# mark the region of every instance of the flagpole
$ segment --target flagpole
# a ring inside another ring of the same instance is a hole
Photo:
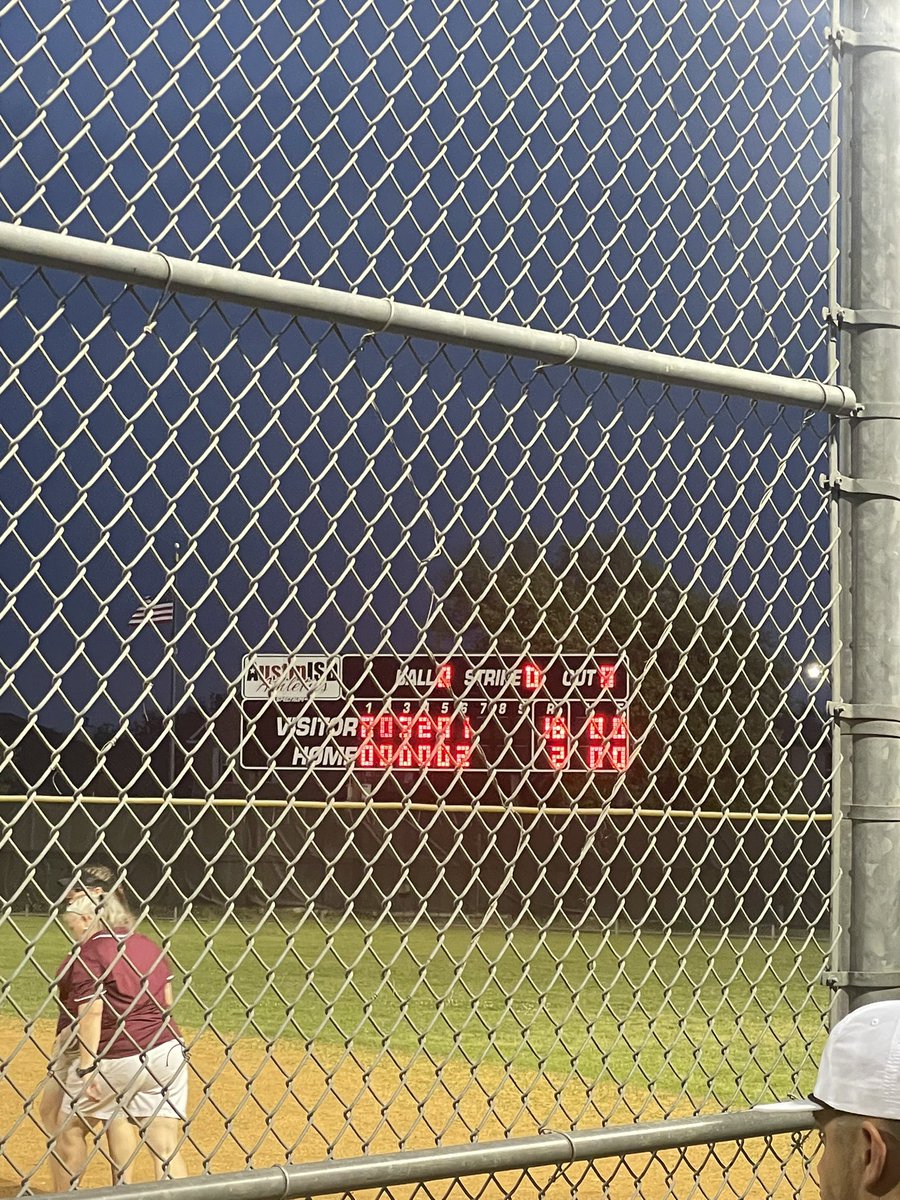
[[[177,541],[174,545],[174,552],[171,583],[173,605],[170,665],[171,669],[170,701],[169,708],[171,725],[169,743],[169,787],[173,797],[175,790],[176,762],[176,709],[177,675],[176,663],[177,657],[177,638],[179,627],[179,596],[177,584],[177,575],[180,559],[181,545]]]

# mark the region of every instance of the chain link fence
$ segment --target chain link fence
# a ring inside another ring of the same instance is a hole
[[[57,1011],[51,984],[67,943],[58,919],[59,878],[98,858],[121,868],[141,924],[169,953],[193,1074],[183,1149],[192,1171],[220,1171],[736,1107],[791,1095],[808,1082],[829,999],[819,980],[829,949],[831,747],[826,711],[835,534],[821,477],[830,474],[830,416],[618,368],[589,370],[579,356],[597,340],[786,376],[831,379],[834,363],[821,315],[834,265],[835,78],[824,3],[572,4],[355,3],[83,3],[47,8],[36,2],[2,9],[0,205],[6,222],[158,254],[160,288],[138,287],[104,262],[74,274],[65,259],[0,263],[2,581],[0,741],[2,972],[0,1179],[18,1188],[48,1183],[38,1104]],[[250,273],[388,299],[384,322],[325,320],[239,299]],[[787,1142],[754,1164],[742,1153],[682,1166],[710,1197],[754,1182],[804,1188],[806,1159]],[[572,355],[488,347],[472,318],[571,335]],[[610,1196],[679,1186],[684,1177],[654,1157],[603,1180]],[[393,333],[404,305],[448,313],[445,338]],[[232,269],[233,290],[178,282],[185,260]],[[107,1177],[98,1147],[87,1179]]]

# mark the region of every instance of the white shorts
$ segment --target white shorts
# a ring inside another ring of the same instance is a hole
[[[65,1092],[67,1079],[70,1071],[79,1065],[79,1053],[76,1047],[74,1050],[61,1053],[51,1059],[48,1066],[48,1074]]]
[[[188,1068],[184,1045],[179,1040],[170,1040],[133,1057],[102,1059],[97,1073],[105,1092],[98,1101],[83,1097],[84,1081],[77,1073],[78,1059],[70,1066],[65,1078],[61,1114],[63,1119],[73,1112],[88,1121],[107,1121],[116,1116],[126,1115],[137,1123],[142,1124],[155,1117],[186,1119],[188,1091]]]
[[[75,1031],[70,1025],[60,1033],[56,1035],[48,1064],[48,1073],[61,1088],[65,1089],[65,1083],[68,1073],[72,1066],[78,1064],[79,1054],[79,1045]]]

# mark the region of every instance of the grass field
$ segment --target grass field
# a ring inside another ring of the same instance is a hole
[[[653,1092],[726,1106],[797,1094],[811,1087],[827,995],[817,983],[823,951],[815,942],[691,935],[629,934],[489,926],[474,932],[459,924],[440,931],[425,923],[403,931],[389,924],[286,916],[259,925],[257,916],[246,914],[230,919],[155,923],[176,965],[177,1017],[187,1030],[213,1029],[228,1043],[252,1034],[270,1043],[282,1038],[324,1048],[350,1045],[368,1052],[385,1046],[400,1059],[423,1050],[432,1061],[503,1064],[562,1080],[572,1075],[646,1087]],[[13,916],[0,927],[0,963],[5,1013],[51,1017],[47,986],[68,945],[64,934],[37,916]]]

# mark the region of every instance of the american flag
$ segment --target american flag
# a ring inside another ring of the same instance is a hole
[[[153,603],[147,598],[146,602],[138,607],[130,619],[129,625],[141,625],[147,622],[158,624],[165,624],[174,620],[174,602],[161,602]]]

